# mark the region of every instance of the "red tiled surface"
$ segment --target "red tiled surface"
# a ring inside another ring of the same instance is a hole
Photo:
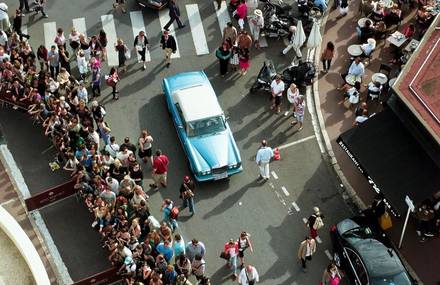
[[[411,105],[413,111],[418,118],[422,120],[440,144],[440,97],[439,93],[440,87],[440,67],[438,63],[440,62],[440,30],[433,30],[430,35],[425,35],[425,40],[419,48],[413,59],[407,65],[404,70],[407,73],[397,82],[396,87],[399,96],[404,99],[407,105]],[[411,85],[413,90],[409,89]]]

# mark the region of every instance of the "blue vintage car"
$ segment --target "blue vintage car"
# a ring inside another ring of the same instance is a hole
[[[226,178],[234,174],[242,171],[241,159],[239,151],[223,112],[220,106],[215,93],[206,75],[202,70],[195,72],[180,73],[163,79],[163,88],[167,103],[167,107],[172,118],[180,140],[189,162],[189,166],[197,181],[216,180]]]

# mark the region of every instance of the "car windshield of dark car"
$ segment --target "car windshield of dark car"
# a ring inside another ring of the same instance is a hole
[[[214,117],[206,119],[190,122],[188,122],[188,126],[187,131],[188,137],[202,136],[203,135],[212,134],[224,131],[226,127],[224,120],[222,116],[216,116],[218,117]]]
[[[345,239],[346,238],[365,239],[374,237],[373,236],[373,234],[369,227],[357,227],[343,233],[342,235]]]

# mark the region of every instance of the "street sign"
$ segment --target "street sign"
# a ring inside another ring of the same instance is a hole
[[[415,210],[415,207],[413,201],[409,198],[410,197],[406,195],[405,200],[405,201],[407,205],[411,211],[412,212],[416,211]]]

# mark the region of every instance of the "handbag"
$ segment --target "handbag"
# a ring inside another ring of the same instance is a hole
[[[183,198],[185,199],[189,198],[194,197],[194,194],[192,190],[184,183],[183,182],[183,186],[184,186],[186,190],[183,193]]]
[[[219,257],[228,261],[230,260],[230,254],[223,251],[221,252]]]
[[[379,224],[382,229],[382,230],[386,230],[392,227],[392,221],[390,215],[386,211],[381,217],[379,217]]]

